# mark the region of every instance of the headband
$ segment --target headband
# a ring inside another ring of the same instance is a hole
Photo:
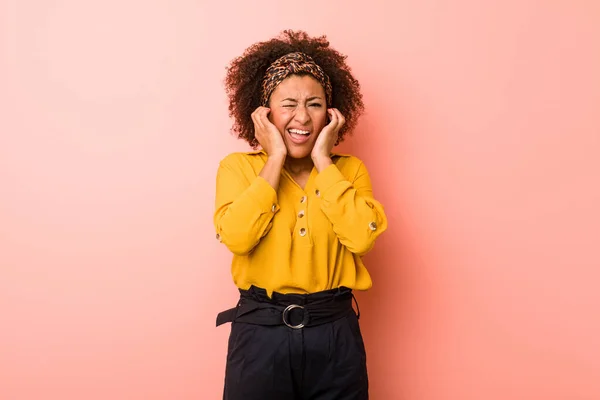
[[[327,104],[329,106],[331,105],[332,87],[328,76],[319,65],[315,63],[311,57],[301,52],[294,52],[281,57],[271,64],[266,71],[262,87],[262,97],[261,102],[262,106],[267,106],[270,96],[278,85],[289,76],[293,74],[305,73],[311,75],[321,84],[325,91]]]

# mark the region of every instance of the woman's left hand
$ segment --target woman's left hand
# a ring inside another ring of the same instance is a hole
[[[330,154],[338,139],[339,132],[345,123],[345,119],[338,109],[332,108],[327,110],[330,117],[330,121],[323,129],[318,136],[312,151],[311,153],[311,157],[318,170],[321,170],[320,165],[325,167],[331,163]]]

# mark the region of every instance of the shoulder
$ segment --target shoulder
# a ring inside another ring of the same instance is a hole
[[[240,176],[244,176],[248,179],[252,179],[258,175],[266,163],[266,154],[262,151],[253,151],[249,152],[238,152],[230,153],[221,160],[218,168],[228,170],[233,173]]]
[[[245,152],[237,152],[231,153],[224,157],[220,162],[220,166],[232,166],[230,167],[239,166],[247,166],[260,165],[264,164],[265,153],[260,150],[255,151]]]
[[[363,164],[362,160],[355,156],[354,155],[337,153],[333,153],[331,157],[333,161],[340,170],[356,170],[362,166]]]
[[[354,182],[358,177],[363,175],[366,171],[362,160],[355,156],[348,154],[339,154],[335,153],[337,154],[332,154],[332,160],[338,169],[349,181]]]

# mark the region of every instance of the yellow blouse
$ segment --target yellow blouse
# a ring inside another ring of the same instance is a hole
[[[282,170],[279,187],[276,192],[259,174],[268,159],[266,153],[265,152],[233,153],[223,159],[218,167],[214,221],[218,240],[225,244],[233,254],[232,275],[237,288],[247,289],[252,285],[265,288],[270,296],[273,291],[284,293],[312,293],[344,286],[363,291],[371,287],[372,281],[361,257],[373,247],[375,240],[388,226],[382,205],[373,198],[370,178],[364,164],[354,156],[332,154],[333,164],[318,173],[314,167],[305,188],[300,187],[286,170]]]

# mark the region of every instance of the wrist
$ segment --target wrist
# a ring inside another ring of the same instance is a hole
[[[333,163],[330,157],[321,155],[321,156],[312,157],[313,162],[318,172],[320,172],[324,169],[326,168]]]
[[[276,154],[268,154],[268,161],[279,163],[284,163],[287,155],[286,153],[278,153]]]

